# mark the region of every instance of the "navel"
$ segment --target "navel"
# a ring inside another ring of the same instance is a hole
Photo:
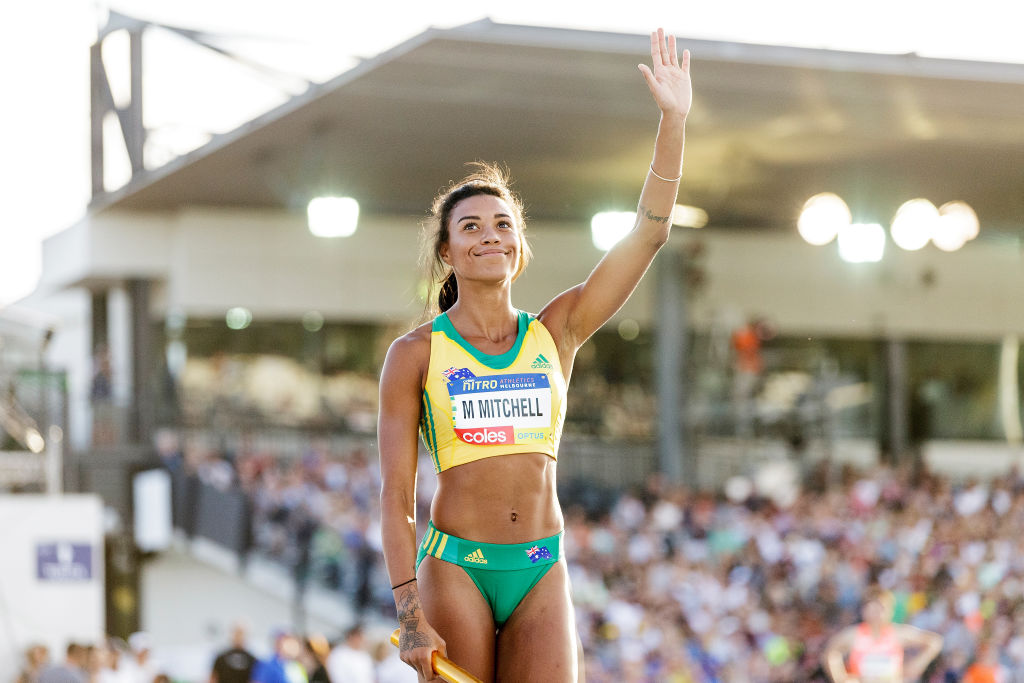
[[[514,511],[510,513],[510,518],[512,522],[516,522],[518,518],[518,513]]]

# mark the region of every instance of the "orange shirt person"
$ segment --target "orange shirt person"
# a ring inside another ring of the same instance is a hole
[[[735,370],[755,376],[760,374],[763,369],[763,361],[761,353],[761,340],[755,322],[751,321],[733,332],[731,340],[735,356]]]
[[[963,683],[1007,683],[1010,679],[1007,671],[999,662],[998,650],[990,643],[985,643],[979,647],[976,661],[968,667],[964,674]]]
[[[823,657],[824,668],[835,683],[901,683],[919,680],[928,665],[941,651],[943,639],[939,634],[903,624],[892,623],[892,599],[888,594],[876,589],[868,592],[863,608],[863,622],[843,629],[828,642]],[[914,651],[909,658],[905,657],[907,650]]]

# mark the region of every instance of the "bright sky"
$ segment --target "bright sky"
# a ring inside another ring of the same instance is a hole
[[[916,52],[925,56],[1024,62],[1024,43],[1020,39],[1016,3],[999,0],[865,0],[824,2],[820,0],[706,0],[700,2],[631,0],[627,3],[554,2],[550,0],[417,2],[345,2],[337,0],[291,0],[287,4],[252,0],[122,0],[108,3],[91,0],[10,0],[0,12],[0,64],[5,65],[0,183],[4,211],[0,220],[0,308],[32,292],[40,273],[41,240],[75,223],[84,213],[89,194],[89,49],[106,8],[157,22],[238,37],[222,44],[260,63],[321,82],[349,68],[355,58],[372,56],[432,26],[450,27],[486,17],[502,22],[642,33],[661,25],[683,39],[687,37],[879,52]],[[231,129],[282,101],[292,83],[267,78],[163,31],[150,30],[145,37],[145,118],[150,133],[147,161],[166,160],[202,142],[207,134]],[[693,55],[695,90],[700,88],[699,54]],[[128,63],[126,58],[111,60],[112,79],[122,75],[114,67]],[[126,46],[108,41],[111,52]]]

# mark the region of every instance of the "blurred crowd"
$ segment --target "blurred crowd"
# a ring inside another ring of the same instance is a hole
[[[994,482],[954,482],[939,476],[880,467],[866,473],[822,465],[805,474],[796,493],[779,504],[750,487],[734,487],[726,493],[697,493],[653,479],[632,491],[601,491],[588,485],[585,497],[565,489],[566,548],[589,681],[752,682],[780,683],[825,680],[819,661],[827,638],[858,620],[863,592],[877,585],[894,595],[895,620],[942,634],[944,649],[927,673],[928,681],[958,681],[982,651],[993,652],[1008,681],[1024,681],[1024,479],[1016,471]],[[379,474],[375,459],[359,447],[344,453],[313,447],[304,457],[282,460],[260,453],[185,455],[204,482],[244,488],[253,500],[253,551],[293,567],[297,581],[318,581],[348,594],[363,620],[394,621],[394,609],[381,557],[378,502]],[[421,469],[419,522],[425,525],[435,477],[427,461]]]
[[[33,644],[26,649],[23,666],[17,678],[17,683],[167,683],[168,677],[162,674],[159,663],[152,657],[152,646],[148,633],[133,633],[127,641],[113,637],[96,644],[72,642],[61,653],[52,653],[45,644]]]
[[[1024,482],[1015,474],[990,485],[974,482],[955,485],[940,477],[922,475],[913,483],[910,473],[879,469],[867,474],[846,470],[832,482],[824,468],[811,473],[793,504],[783,508],[753,494],[731,500],[709,494],[694,495],[653,482],[642,490],[620,495],[607,513],[594,520],[574,509],[567,523],[569,559],[590,681],[752,681],[781,682],[826,680],[819,661],[828,637],[857,620],[864,591],[878,585],[895,597],[895,620],[942,634],[944,650],[925,678],[930,681],[959,681],[981,651],[995,650],[1007,681],[1024,681]]]
[[[196,475],[201,483],[223,491],[240,490],[248,497],[251,512],[250,553],[289,567],[300,587],[313,580],[350,596],[358,612],[373,612],[382,600],[390,602],[390,589],[382,570],[379,524],[379,501],[380,479],[376,458],[357,442],[340,450],[336,444],[321,441],[313,443],[300,457],[279,457],[270,448],[244,445],[230,452],[198,443],[190,443],[164,457],[166,464]],[[423,478],[423,486],[428,487],[432,479]]]
[[[264,657],[258,657],[249,650],[249,635],[244,625],[238,622],[232,629],[231,642],[215,656],[210,665],[208,683],[416,683],[416,674],[398,658],[397,650],[388,643],[368,641],[361,625],[354,625],[333,645],[321,634],[298,635],[281,629],[272,633],[272,651]],[[97,645],[70,643],[60,661],[51,661],[51,654],[45,645],[32,645],[25,651],[25,663],[15,683],[172,683],[163,662],[153,654],[148,633],[140,632],[132,635],[127,642],[111,638]]]

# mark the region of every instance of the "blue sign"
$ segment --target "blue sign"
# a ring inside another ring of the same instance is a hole
[[[93,576],[93,566],[92,547],[89,543],[57,542],[37,544],[37,579],[44,581],[80,581],[91,580]]]

